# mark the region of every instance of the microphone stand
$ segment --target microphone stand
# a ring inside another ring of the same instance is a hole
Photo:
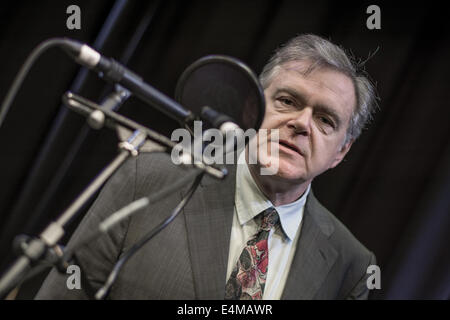
[[[0,298],[4,298],[20,281],[30,270],[32,265],[44,258],[49,249],[55,247],[65,233],[64,229],[76,216],[79,211],[84,205],[100,188],[113,173],[131,156],[137,156],[141,147],[142,147],[148,138],[151,140],[150,149],[167,151],[172,149],[176,144],[169,139],[129,119],[109,110],[103,109],[98,105],[91,101],[69,92],[63,96],[63,101],[69,108],[86,116],[90,116],[90,125],[98,129],[104,124],[115,129],[121,129],[132,133],[127,140],[122,140],[119,144],[119,153],[100,173],[63,213],[56,221],[50,223],[44,231],[37,237],[31,240],[28,245],[24,247],[20,256],[0,279]],[[225,168],[219,169],[201,162],[196,161],[192,161],[193,164],[203,171],[217,178],[221,179],[225,177],[227,173]],[[187,151],[187,154],[192,154],[192,152]],[[95,111],[97,114],[91,117]],[[202,159],[197,157],[194,159]]]
[[[65,233],[64,228],[76,215],[81,208],[100,188],[106,181],[125,161],[128,157],[138,150],[139,145],[143,142],[146,136],[139,133],[132,136],[127,142],[118,144],[120,149],[119,153],[101,172],[90,184],[63,213],[56,221],[51,223],[37,238],[32,239],[23,251],[23,253],[3,276],[0,280],[0,298],[9,292],[29,270],[31,265],[40,260],[45,256],[47,249],[55,246]]]

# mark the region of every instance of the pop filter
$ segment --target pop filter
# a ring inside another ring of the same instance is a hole
[[[175,98],[180,104],[189,109],[195,114],[201,114],[202,108],[207,106],[223,114],[232,118],[237,125],[244,130],[251,128],[258,130],[262,122],[265,111],[265,106],[264,91],[256,76],[250,68],[242,62],[235,58],[222,55],[208,55],[196,61],[187,68],[181,76],[177,84],[175,94]]]

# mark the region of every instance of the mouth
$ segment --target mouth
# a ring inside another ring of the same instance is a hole
[[[283,140],[279,140],[279,145],[280,145],[299,154],[299,155],[303,156],[303,155],[300,149],[294,144],[289,142],[290,141]]]

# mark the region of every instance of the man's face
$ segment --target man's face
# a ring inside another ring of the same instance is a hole
[[[309,62],[297,61],[282,65],[272,78],[270,85],[265,89],[266,107],[266,113],[261,128],[269,130],[268,145],[275,143],[270,140],[270,129],[279,129],[279,144],[273,147],[279,147],[279,156],[278,171],[275,177],[294,183],[310,182],[313,178],[325,171],[336,166],[343,158],[350,148],[352,142],[344,143],[352,112],[355,105],[355,97],[354,86],[350,78],[344,74],[329,68],[317,68],[305,76],[304,72],[309,67]]]

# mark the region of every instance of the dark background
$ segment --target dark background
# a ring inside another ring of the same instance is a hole
[[[363,60],[378,49],[374,57],[366,63],[366,69],[376,84],[380,98],[380,108],[372,124],[355,144],[346,159],[338,168],[319,177],[313,183],[315,193],[324,205],[343,221],[362,243],[376,254],[381,271],[381,289],[371,293],[373,299],[448,299],[450,295],[450,199],[450,107],[449,103],[450,45],[447,12],[441,2],[352,2],[318,0],[310,1],[110,1],[2,1],[0,5],[0,99],[4,98],[18,70],[32,49],[45,39],[66,36],[88,43],[106,55],[123,62],[160,91],[173,96],[177,79],[188,65],[204,55],[215,53],[236,56],[258,73],[277,46],[299,33],[313,33],[326,37],[348,49]],[[52,220],[60,214],[116,153],[117,139],[111,130],[92,131],[86,127],[84,119],[61,105],[61,95],[68,89],[99,102],[112,88],[75,64],[59,49],[51,49],[40,58],[31,70],[0,130],[0,272],[4,271],[14,257],[11,247],[12,241],[17,234],[37,235]],[[132,97],[120,110],[122,114],[167,135],[178,126],[175,122]],[[68,30],[66,9],[71,3],[81,7],[81,30]],[[372,3],[381,7],[381,30],[368,30],[366,9]],[[43,275],[23,285],[18,298],[32,298],[42,279]]]

